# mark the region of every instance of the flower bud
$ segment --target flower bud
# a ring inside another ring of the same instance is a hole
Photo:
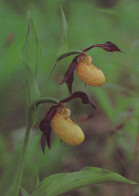
[[[52,126],[55,132],[62,140],[68,144],[73,145],[78,145],[83,141],[85,137],[83,132],[80,127],[69,118],[70,116],[71,111],[63,105],[59,105],[61,106],[57,107],[57,110],[51,122],[52,122]]]
[[[105,82],[105,77],[102,71],[97,67],[93,65],[92,64],[92,58],[86,54],[84,54],[80,59],[78,64],[77,67],[77,73],[80,79],[87,84],[91,86],[94,86],[95,87],[103,85]]]

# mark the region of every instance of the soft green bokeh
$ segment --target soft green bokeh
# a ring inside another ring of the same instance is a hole
[[[97,43],[103,43],[106,41],[110,41],[118,45],[125,54],[116,52],[110,53],[98,48],[93,49],[87,53],[92,56],[93,64],[102,69],[106,78],[106,82],[104,86],[99,88],[85,87],[82,81],[74,73],[75,79],[73,85],[73,91],[80,90],[87,92],[90,97],[97,103],[98,108],[97,112],[93,111],[88,105],[82,105],[80,101],[72,101],[66,105],[72,110],[72,119],[80,125],[84,130],[86,137],[85,142],[78,147],[67,146],[63,141],[62,144],[53,132],[52,137],[52,150],[48,151],[47,147],[45,157],[41,151],[40,142],[41,133],[38,129],[39,120],[43,118],[44,115],[51,105],[49,104],[45,106],[41,109],[38,121],[30,137],[30,141],[26,158],[25,167],[22,184],[28,192],[32,192],[36,184],[38,177],[42,180],[44,177],[57,172],[67,172],[79,170],[87,165],[101,167],[112,170],[129,178],[133,157],[133,152],[137,135],[139,130],[139,126],[138,122],[139,116],[139,60],[138,56],[139,52],[139,2],[134,0],[127,1],[123,0],[115,1],[115,6],[109,8],[101,6],[100,1],[82,0],[75,1],[57,0],[44,0],[40,2],[34,1],[28,3],[28,1],[6,1],[2,0],[0,3],[0,93],[1,100],[0,105],[0,173],[1,180],[0,185],[0,195],[9,196],[13,188],[12,186],[15,178],[19,156],[19,150],[24,137],[26,95],[24,69],[19,54],[24,42],[27,28],[27,11],[30,10],[39,35],[42,51],[42,55],[37,78],[41,89],[47,78],[51,67],[55,59],[59,42],[61,30],[61,19],[60,6],[62,5],[68,24],[68,50],[78,50],[86,48],[91,45]],[[63,99],[69,95],[66,84],[58,85],[67,70],[73,57],[68,57],[60,62],[57,66],[51,78],[47,92],[49,97],[54,97],[58,99]],[[76,192],[72,192],[73,195],[107,195],[107,188],[112,196],[116,195],[123,196],[119,189],[118,185],[110,185],[106,188],[105,185],[88,188],[83,188]],[[93,118],[85,122],[80,121],[80,117],[84,115],[93,113]],[[137,167],[135,181],[139,182],[139,170]],[[134,193],[139,195],[139,191],[135,186]],[[126,194],[126,185],[122,185]],[[120,129],[115,127],[122,125]]]

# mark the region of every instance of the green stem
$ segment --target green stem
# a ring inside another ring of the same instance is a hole
[[[70,51],[68,52],[63,54],[56,59],[56,62],[58,62],[62,60],[63,58],[73,55],[77,54],[81,54],[83,52],[79,51]]]
[[[83,52],[79,51],[71,51],[66,53],[65,53],[58,57],[55,61],[55,62],[52,67],[49,74],[43,89],[42,88],[41,96],[39,97],[41,97],[45,96],[47,91],[46,92],[46,88],[49,82],[49,80],[58,62],[65,58],[66,57],[77,54],[81,54]]]
[[[21,156],[20,157],[18,170],[16,182],[15,186],[14,195],[12,196],[18,196],[20,188],[21,180],[23,171],[25,156],[28,143],[29,136],[31,127],[33,127],[28,124],[28,120],[27,123],[25,135],[23,147],[21,152]],[[50,78],[58,62],[62,60],[63,58],[73,55],[82,53],[79,51],[71,51],[69,52],[68,52],[58,57],[53,65],[49,74],[46,82],[43,89],[40,97],[43,97],[46,93],[46,88],[48,84]],[[57,99],[46,97],[48,98],[43,98],[36,102],[36,106],[40,105],[38,104],[47,103],[52,103],[59,104],[59,101]]]
[[[24,142],[20,157],[17,176],[15,187],[15,188],[13,196],[18,196],[20,187],[21,180],[23,171],[24,163],[25,156],[28,142],[30,132],[31,126],[27,126],[26,129],[25,135]]]
[[[45,97],[47,98],[43,98],[39,100],[36,102],[36,106],[40,106],[38,105],[45,103],[50,103],[59,104],[59,101],[57,99],[49,97]]]
[[[27,125],[25,135],[24,142],[20,157],[18,170],[16,182],[15,186],[14,195],[12,196],[18,196],[20,188],[21,180],[23,171],[25,156],[28,143],[29,138],[30,130],[32,126],[29,123],[28,116],[27,119]],[[36,102],[36,106],[40,106],[38,105],[45,103],[50,103],[59,104],[59,101],[57,99],[49,97],[48,97],[41,99]]]

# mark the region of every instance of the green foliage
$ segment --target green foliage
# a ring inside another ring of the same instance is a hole
[[[40,94],[38,86],[36,79],[36,77],[38,66],[40,61],[40,57],[41,51],[38,37],[35,26],[31,17],[31,13],[29,11],[28,14],[28,27],[25,42],[23,48],[21,52],[21,57],[23,61],[25,68],[26,81],[27,89],[27,122],[29,127],[30,127],[36,122],[37,118],[37,108],[35,104],[38,99]]]
[[[92,98],[96,100],[100,114],[105,114],[110,125],[107,129],[111,129],[122,123],[123,127],[115,131],[112,136],[108,133],[103,142],[103,129],[100,131],[102,135],[97,134],[97,127],[93,124],[101,125],[101,121],[107,126],[107,121],[101,118],[94,124],[93,117],[88,131],[84,123],[80,125],[85,129],[86,141],[84,145],[78,148],[66,148],[65,144],[58,141],[56,145],[52,144],[52,150],[47,152],[45,156],[41,152],[39,143],[40,139],[38,135],[35,143],[31,137],[32,144],[27,154],[25,166],[25,171],[22,184],[29,193],[31,193],[36,182],[36,167],[40,180],[60,170],[65,171],[74,170],[82,165],[101,165],[105,168],[109,168],[119,173],[129,176],[133,158],[133,150],[135,145],[135,141],[138,133],[139,97],[138,89],[139,85],[138,55],[139,51],[139,43],[138,36],[139,32],[138,23],[138,14],[139,2],[135,1],[130,1],[126,4],[124,0],[120,0],[114,7],[108,9],[101,8],[92,1],[68,1],[70,2],[62,1],[63,10],[65,11],[66,17],[61,9],[63,29],[61,33],[61,39],[58,52],[60,56],[67,47],[67,29],[66,18],[68,23],[68,46],[70,50],[77,49],[77,51],[96,43],[103,43],[108,40],[112,41],[120,47],[126,54],[111,54],[96,48],[88,53],[93,59],[94,64],[102,69],[106,77],[106,84],[98,89],[94,88],[85,88],[81,81],[75,76],[74,89],[77,89],[91,92]],[[15,149],[19,147],[14,144],[13,136],[16,128],[23,126],[25,122],[24,115],[24,93],[23,89],[24,85],[22,75],[23,71],[18,53],[23,43],[24,43],[21,56],[24,63],[24,67],[26,71],[28,99],[28,120],[32,125],[36,120],[37,112],[34,104],[39,97],[39,88],[48,77],[52,64],[55,60],[56,53],[61,27],[60,23],[61,17],[59,9],[62,0],[53,2],[49,1],[44,1],[37,6],[29,3],[24,10],[31,10],[37,29],[39,32],[42,49],[42,61],[40,61],[40,46],[38,36],[30,14],[28,20],[28,31],[25,42],[24,37],[26,29],[26,13],[14,10],[7,4],[0,2],[1,21],[0,22],[1,31],[0,42],[0,71],[1,75],[0,80],[1,85],[0,94],[2,98],[1,105],[0,121],[2,134],[6,134],[6,137],[0,137],[0,149],[1,157],[0,166],[1,172],[0,195],[7,196],[11,195],[17,167],[19,154]],[[60,62],[52,75],[47,91],[50,97],[54,97],[60,100],[68,95],[67,88],[58,85],[59,80],[63,77],[72,58],[69,57]],[[87,188],[90,195],[94,194],[101,195],[101,188],[94,188],[92,189]],[[69,104],[74,119],[76,110],[79,105]],[[120,195],[117,191],[120,189],[112,185],[110,193]],[[84,107],[83,114],[92,113],[92,110]],[[120,158],[115,160],[118,155],[115,151],[120,148]],[[134,179],[139,180],[138,168]],[[18,2],[13,0],[13,6],[18,7]],[[97,145],[97,140],[102,140],[101,144]],[[30,116],[30,107],[34,110]],[[101,160],[101,163],[92,160]],[[36,74],[38,67],[40,73]],[[9,41],[10,36],[14,38]],[[23,134],[20,141],[23,141]],[[34,167],[31,164],[33,159]],[[81,196],[86,195],[80,192]],[[20,82],[21,86],[17,87]],[[138,190],[135,188],[137,195]]]
[[[57,57],[66,52],[68,48],[67,39],[67,27],[68,29],[66,18],[62,8],[62,5],[61,7],[61,11],[62,23],[62,27],[60,41],[58,50],[57,55]]]
[[[21,55],[20,55],[23,61],[26,65],[30,67],[31,71],[32,70],[35,75],[36,76],[39,64],[40,64],[41,49],[39,40],[35,25],[34,25],[31,15],[30,11],[28,11],[28,26],[27,30],[26,37],[23,47],[21,51]]]
[[[31,69],[26,65],[25,66],[26,81],[27,89],[27,121],[29,125],[30,126],[31,126],[36,122],[37,118],[37,108],[35,104],[39,98],[40,92],[39,94],[39,90],[35,76]]]
[[[45,196],[43,195],[52,196],[56,196],[67,192],[72,190],[76,188],[79,188],[93,184],[96,184],[108,182],[121,182],[133,184],[137,184],[135,182],[128,180],[120,175],[104,169],[93,167],[87,167],[78,172],[67,173],[63,173],[55,174],[44,179],[37,187],[33,194],[33,196]]]
[[[22,186],[20,189],[22,193],[22,196],[30,196],[27,192]]]
[[[63,11],[62,7],[61,6],[61,10],[62,24],[62,28],[60,41],[59,46],[57,52],[56,58],[54,64],[52,66],[47,79],[41,93],[41,97],[45,96],[45,94],[46,94],[49,82],[50,79],[52,74],[54,71],[58,63],[63,59],[67,57],[73,55],[82,53],[79,51],[72,51],[66,52],[67,50],[68,45],[67,44],[67,23],[64,12]]]

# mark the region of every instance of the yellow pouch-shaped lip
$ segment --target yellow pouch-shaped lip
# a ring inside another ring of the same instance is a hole
[[[80,127],[69,118],[70,114],[70,110],[63,106],[64,107],[59,107],[53,118],[51,122],[52,122],[52,126],[55,132],[62,140],[68,144],[73,145],[78,145],[83,141],[85,137],[83,132]]]
[[[103,85],[105,82],[105,77],[102,71],[97,67],[93,65],[92,64],[92,58],[89,56],[85,54],[85,55],[81,57],[79,62],[77,66],[77,73],[80,79],[87,84],[91,86],[94,86],[95,87]]]

